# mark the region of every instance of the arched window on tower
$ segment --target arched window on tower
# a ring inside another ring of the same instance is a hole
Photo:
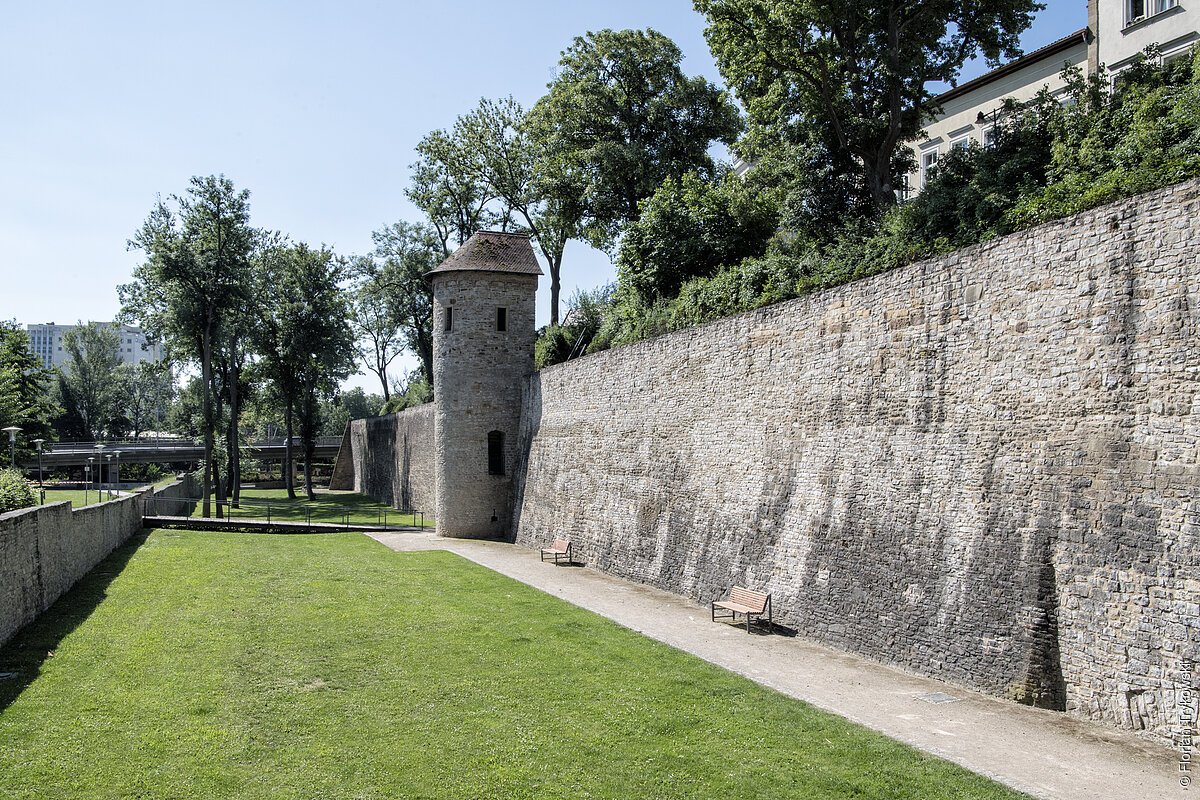
[[[488,446],[488,473],[494,475],[505,475],[504,462],[504,434],[499,431],[492,431],[487,434]]]

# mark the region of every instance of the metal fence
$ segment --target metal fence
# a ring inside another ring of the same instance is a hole
[[[375,509],[374,513],[350,510],[339,513],[335,519],[326,519],[323,512],[317,511],[315,520],[313,508],[291,502],[276,502],[258,499],[241,499],[235,504],[228,500],[220,500],[210,497],[208,502],[216,508],[217,519],[282,523],[329,524],[347,526],[375,527],[382,530],[425,527],[423,511],[415,509]],[[146,496],[143,514],[147,517],[160,516],[159,511],[167,503],[172,511],[182,505],[187,514],[162,514],[162,516],[183,516],[190,519],[194,514],[196,506],[204,502],[204,497],[164,497]],[[407,517],[411,518],[411,523],[402,522]]]

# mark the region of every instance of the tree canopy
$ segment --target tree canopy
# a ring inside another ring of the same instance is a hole
[[[605,30],[579,37],[562,53],[556,77],[530,113],[530,133],[546,151],[542,192],[554,197],[579,197],[582,204],[583,235],[595,246],[611,249],[625,224],[639,218],[639,202],[653,194],[667,177],[679,177],[690,170],[712,169],[708,148],[715,140],[731,145],[741,128],[740,114],[725,92],[700,76],[688,77],[681,68],[682,53],[672,40],[655,30]]]
[[[981,54],[991,64],[1019,55],[1018,35],[1031,24],[1033,12],[1044,7],[1034,0],[924,0],[919,3],[885,0],[849,3],[833,0],[694,0],[695,8],[708,18],[706,36],[721,72],[749,113],[750,134],[744,144],[745,156],[756,159],[768,156],[774,148],[795,144],[815,145],[826,155],[834,172],[854,177],[845,205],[881,211],[895,203],[896,178],[909,172],[909,151],[900,145],[917,137],[929,117],[936,112],[936,83],[954,83],[965,60]]]
[[[110,325],[81,322],[63,335],[63,343],[68,359],[62,370],[62,382],[64,405],[68,404],[79,416],[88,438],[100,442],[106,435],[113,436],[117,418],[121,414],[122,392],[118,377],[121,364],[118,352],[120,337],[118,329]]]
[[[27,333],[19,328],[15,322],[0,321],[0,428],[14,426],[22,428],[16,447],[17,458],[24,459],[32,452],[31,441],[38,438],[50,440],[55,438],[51,420],[59,410],[47,391],[50,385],[51,372],[43,367],[42,358],[33,352]],[[9,446],[6,437],[3,446]]]
[[[502,205],[503,211],[512,217],[518,228],[529,233],[533,243],[547,261],[550,280],[550,308],[551,324],[558,323],[562,261],[567,241],[579,236],[583,205],[577,188],[559,181],[544,138],[534,134],[525,111],[510,97],[499,101],[481,100],[476,109],[458,118],[452,134],[465,170],[479,179]]]
[[[259,234],[249,226],[249,192],[235,190],[232,181],[223,176],[193,177],[185,195],[173,195],[168,203],[160,198],[142,226],[128,243],[130,248],[145,253],[145,260],[135,269],[131,283],[118,287],[123,316],[138,319],[149,337],[164,340],[175,358],[189,360],[200,367],[203,384],[202,398],[206,476],[203,514],[209,515],[208,487],[217,484],[219,502],[222,498],[213,455],[220,414],[217,405],[219,395],[215,368],[222,335],[238,330],[229,322],[251,301],[248,293],[251,256]],[[237,409],[234,405],[232,425],[236,425]]]

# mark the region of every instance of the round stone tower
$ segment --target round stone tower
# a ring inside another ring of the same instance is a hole
[[[506,536],[512,516],[513,477],[524,380],[534,371],[535,300],[538,278],[542,273],[527,236],[487,231],[478,232],[428,275],[433,290],[433,366],[435,421],[436,523],[438,536],[499,539]]]

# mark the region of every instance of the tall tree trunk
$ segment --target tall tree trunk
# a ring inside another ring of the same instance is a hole
[[[212,467],[213,473],[213,480],[216,487],[216,517],[219,519],[224,517],[225,513],[223,509],[223,488],[220,477],[220,466],[215,460]]]
[[[230,406],[230,422],[228,432],[229,463],[228,474],[230,490],[231,508],[239,507],[241,474],[240,469],[240,448],[238,430],[240,411],[240,394],[239,390],[240,370],[237,348],[238,341],[235,333],[231,345],[230,380],[229,384]]]
[[[201,361],[202,377],[202,400],[204,423],[204,451],[205,473],[203,484],[203,517],[211,517],[211,508],[209,492],[214,480],[213,458],[214,444],[214,425],[212,404],[211,363],[211,325],[202,333]]]
[[[285,454],[283,469],[285,486],[287,490],[289,499],[296,499],[294,483],[293,456],[293,437],[294,431],[293,410],[294,400],[289,396],[285,406],[285,421],[286,431]]]
[[[310,439],[305,441],[305,462],[304,466],[305,490],[308,499],[311,501],[315,500],[315,492],[313,487],[312,460],[315,454],[315,441]]]
[[[217,510],[216,516],[221,519],[224,515],[223,510],[226,498],[225,485],[219,478],[219,469],[214,459],[214,487]],[[220,418],[222,409],[221,397],[214,386],[212,389],[214,400],[214,409],[215,415],[214,422]],[[213,424],[214,436],[215,440],[215,424]]]
[[[378,367],[376,373],[381,381],[383,396],[385,404],[390,400],[390,387],[388,386],[386,364],[380,363],[382,359],[377,358],[377,363]]]
[[[548,259],[548,263],[551,281],[550,310],[550,325],[555,326],[559,325],[559,314],[561,283],[560,277],[563,252],[560,250],[552,259]]]
[[[315,393],[316,389],[310,376],[306,374],[304,390],[304,395],[302,399],[303,410],[301,422],[301,434],[304,446],[304,468],[305,490],[308,500],[313,501],[315,497],[312,480],[312,460],[315,453],[315,442],[317,423],[317,414]]]

